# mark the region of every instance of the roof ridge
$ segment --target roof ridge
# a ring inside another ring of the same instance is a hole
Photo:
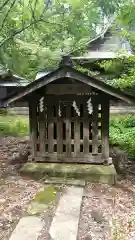
[[[99,34],[95,37],[96,38],[90,39],[85,43],[86,45],[91,43],[103,36],[107,31],[114,21],[116,17],[114,14],[113,16],[109,21],[108,23],[103,26],[106,26],[102,29],[104,30],[99,33],[101,34]],[[70,52],[66,55],[72,54],[78,49],[81,47],[79,46],[78,48],[73,51]]]

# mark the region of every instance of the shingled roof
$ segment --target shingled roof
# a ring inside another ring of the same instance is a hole
[[[32,82],[25,87],[24,86],[23,90],[17,93],[15,93],[3,100],[4,101],[4,105],[6,105],[10,104],[15,101],[25,100],[26,101],[28,96],[34,92],[50,83],[51,83],[61,78],[65,81],[70,78],[86,84],[113,97],[117,99],[120,99],[128,103],[135,104],[135,97],[131,96],[130,95],[123,92],[95,78],[89,76],[69,66],[62,66],[43,77],[33,82]]]
[[[26,80],[26,79],[15,74],[13,74],[13,72],[9,69],[8,69],[5,67],[1,65],[0,66],[0,86],[4,86],[8,87],[10,86],[14,87],[25,86],[28,84],[28,80]]]

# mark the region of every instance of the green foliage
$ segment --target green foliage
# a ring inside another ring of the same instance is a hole
[[[120,58],[108,60],[106,60],[99,62],[95,63],[102,69],[104,69],[104,74],[100,73],[100,71],[92,71],[88,69],[77,65],[76,68],[78,70],[90,76],[96,77],[101,80],[114,87],[118,88],[122,90],[125,90],[134,95],[135,91],[133,87],[135,86],[135,57],[133,56],[129,58]]]
[[[1,107],[0,111],[0,115],[7,115],[7,109],[2,109]]]
[[[107,60],[100,63],[99,62],[100,67],[103,67],[105,71],[105,73],[108,77],[107,81],[105,78],[105,80],[108,84],[117,88],[119,88],[122,90],[124,90],[128,88],[133,88],[131,87],[135,86],[135,57],[133,56],[132,56],[128,58],[120,58],[111,60]]]
[[[128,116],[119,116],[111,119],[110,126],[110,141],[112,145],[114,145],[118,146],[124,150],[128,152],[129,155],[135,155],[135,137],[134,139],[135,133],[135,116],[130,115]]]
[[[113,59],[105,61],[105,60],[100,63],[99,62],[100,67],[103,67],[106,73],[111,74],[115,74],[115,76],[121,76],[119,75],[123,72],[124,68],[124,60],[126,59],[116,58],[118,59]]]
[[[105,69],[105,72],[107,76],[108,74],[108,79],[107,83],[122,90],[129,89],[132,94],[134,94],[135,92],[131,90],[133,89],[131,88],[135,86],[135,56],[133,56],[126,58],[122,58],[118,56],[120,58],[104,61],[98,64]],[[119,12],[118,14],[114,25],[116,30],[116,26],[120,26],[121,27],[121,31],[120,33],[121,37],[127,39],[130,44],[133,54],[135,53],[135,4],[135,0],[131,1],[122,1],[120,5]]]
[[[92,71],[86,68],[79,66],[81,65],[76,65],[78,66],[75,66],[75,69],[83,73],[88,75],[89,76],[93,76],[93,77],[98,75],[100,73],[97,71]]]
[[[135,125],[135,116],[133,115],[129,115],[125,117],[122,117],[122,124],[124,128],[131,128],[131,130],[131,132],[133,127],[134,129]]]
[[[135,0],[131,0],[129,1],[123,1],[124,3],[121,7],[119,11],[118,22],[119,23],[122,25],[128,27],[125,29],[129,30],[128,26],[129,27],[130,27],[134,25],[135,21]]]
[[[100,65],[104,67],[107,74],[112,74],[112,79],[110,82],[108,79],[107,83],[115,87],[119,88],[123,90],[128,88],[132,89],[133,86],[135,86],[135,56],[130,56],[132,57],[127,58],[108,60],[110,61],[105,61]],[[124,1],[120,4],[119,13],[116,20],[116,25],[119,25],[121,28],[121,36],[127,39],[129,41],[133,54],[135,51],[135,4],[135,0],[131,0],[133,1]]]
[[[1,114],[0,119],[0,134],[2,135],[19,136],[25,136],[29,135],[29,129],[28,120],[21,117],[16,116],[12,116],[6,115],[8,116],[2,116]]]
[[[0,60],[2,64],[6,65],[15,72],[25,77],[34,78],[37,71],[40,69],[51,67],[52,68],[58,64],[62,55],[75,51],[79,49],[79,53],[84,50],[86,43],[97,35],[96,30],[96,26],[103,23],[104,16],[110,17],[110,14],[114,13],[117,9],[119,4],[119,0],[107,1],[109,0],[96,1],[86,0],[82,1],[78,0],[64,0],[52,1],[48,0],[44,1],[40,0],[1,0],[0,7]]]

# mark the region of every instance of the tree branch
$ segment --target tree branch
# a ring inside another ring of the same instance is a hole
[[[3,27],[4,27],[5,22],[11,10],[16,2],[16,0],[12,0],[14,1],[12,2],[10,7],[7,12],[4,19],[3,20],[0,30],[1,33]]]
[[[35,0],[35,2],[33,12],[35,13],[36,8],[38,1],[39,0]]]
[[[15,32],[6,39],[0,44],[0,46],[1,48],[4,44],[5,46],[5,42],[6,43],[12,39],[19,34],[26,30],[33,25],[42,20],[37,20],[39,21],[34,21],[30,23],[30,24]]]
[[[36,24],[40,22],[44,22],[49,24],[60,25],[61,27],[61,24],[54,23],[48,22],[42,19],[38,19],[40,20],[36,20],[32,22],[26,26],[19,30],[15,32],[6,39],[0,43],[0,48],[5,45],[8,41],[12,40],[13,38],[26,30],[35,24]]]
[[[40,19],[36,19],[36,17],[34,13],[34,18],[33,20],[33,15],[31,21],[28,25],[24,26],[22,26],[22,28],[14,32],[8,37],[5,39],[1,41],[0,46],[1,47],[5,45],[5,44],[11,40],[16,36],[20,34],[31,27],[32,26],[39,23],[40,22],[44,22],[48,24],[50,24],[62,26],[64,24],[51,23],[53,22],[45,21],[43,18],[44,12],[48,10],[48,4],[50,3],[49,0],[47,0],[47,3],[46,1],[45,6],[39,18]],[[3,26],[5,21],[6,21],[7,16],[9,13],[9,12],[14,5],[16,1],[17,0],[13,0],[13,1],[9,10],[4,19],[4,22],[2,24],[2,28]],[[53,16],[58,14],[60,12],[54,11],[52,11],[50,15],[49,13],[48,19],[49,18]],[[38,0],[35,0],[34,9],[33,8],[31,4],[32,10],[34,10],[35,9],[37,4]],[[4,7],[9,0],[6,0],[4,4],[3,3]],[[66,11],[62,12],[62,14],[66,13],[64,12]]]
[[[46,2],[44,1],[45,6],[42,13],[41,12],[41,17],[43,17],[44,13],[48,10],[52,8],[52,1],[50,0],[46,0]],[[52,10],[52,15],[55,15],[59,13],[56,11],[53,12]]]
[[[0,11],[6,6],[9,1],[10,3],[10,0],[6,0],[0,7]]]
[[[38,0],[35,0],[34,7],[33,9],[32,5],[32,1],[29,1],[29,4],[32,16],[32,19],[36,20],[35,12]]]

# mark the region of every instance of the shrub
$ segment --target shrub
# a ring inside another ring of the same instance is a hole
[[[129,116],[122,116],[116,117],[111,119],[110,124],[110,142],[111,144],[119,147],[124,150],[130,155],[134,156],[135,154],[135,116],[131,115],[127,115]]]
[[[0,133],[1,135],[18,136],[27,136],[29,133],[29,127],[28,120],[23,118],[24,117],[12,116],[6,115],[8,116],[0,116]]]
[[[131,115],[128,116],[122,119],[122,125],[126,128],[130,128],[135,127],[135,116]]]

